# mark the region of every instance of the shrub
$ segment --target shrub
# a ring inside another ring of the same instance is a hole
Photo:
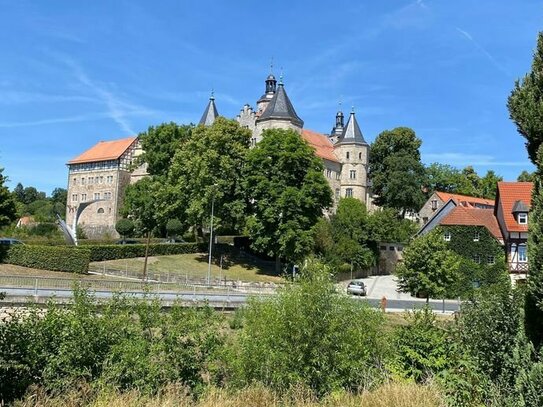
[[[126,237],[130,237],[133,233],[135,229],[135,225],[133,221],[129,219],[121,219],[119,220],[118,220],[115,226],[116,231],[123,237],[123,239]]]
[[[267,300],[251,300],[245,312],[245,320],[238,344],[233,347],[230,363],[234,366],[233,381],[242,386],[257,382],[283,392],[294,386],[308,386],[318,397],[339,389],[353,390],[368,387],[381,378],[380,362],[382,358],[382,346],[379,329],[383,320],[382,314],[357,301],[337,294],[327,267],[320,264],[310,263],[303,271],[299,283],[288,285],[272,298]]]
[[[84,274],[88,272],[88,268],[90,260],[90,251],[85,249],[76,250],[72,247],[58,246],[12,245],[8,248],[4,255],[0,254],[0,259],[3,258],[3,262],[20,266],[40,269],[58,271],[71,272]]]
[[[177,237],[179,234],[183,232],[183,226],[181,222],[177,219],[169,219],[166,225],[166,229],[168,237],[173,238]]]
[[[78,250],[90,250],[90,262],[140,257],[145,257],[146,244],[110,245],[89,245],[78,247]],[[201,245],[194,243],[181,243],[177,244],[149,244],[149,256],[172,255],[194,253],[205,251],[205,244]]]

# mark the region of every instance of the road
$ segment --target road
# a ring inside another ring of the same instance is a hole
[[[153,297],[157,298],[167,306],[177,302],[188,304],[208,302],[212,306],[218,308],[237,308],[245,304],[248,298],[255,294],[225,292],[227,293],[215,292],[183,291],[179,292],[156,292],[148,293],[141,291],[128,291],[124,293],[137,298]],[[0,287],[0,292],[6,292],[5,302],[12,304],[16,303],[40,302],[46,302],[50,297],[55,297],[58,303],[72,299],[73,293],[72,289],[24,288]],[[426,302],[418,299],[388,299],[387,304],[387,311],[398,312],[424,307]],[[429,304],[433,311],[451,313],[459,309],[458,301],[451,301],[431,300]],[[111,299],[116,293],[115,291],[103,290],[92,291],[96,299],[103,300]],[[380,308],[380,300],[375,298],[353,297],[355,300],[367,302],[371,307]]]

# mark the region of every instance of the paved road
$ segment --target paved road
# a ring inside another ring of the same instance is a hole
[[[174,293],[170,292],[158,292],[146,293],[142,291],[131,291],[125,293],[136,298],[143,298],[146,296],[157,297],[166,304],[171,304],[177,301],[186,302],[203,302],[207,301],[211,306],[228,306],[234,308],[241,306],[246,303],[248,298],[252,294],[240,293],[223,293],[219,292],[215,293],[192,291],[178,292]],[[46,299],[54,297],[58,300],[68,300],[73,297],[73,293],[71,289],[41,289],[4,287],[0,287],[0,292],[5,292],[7,295],[5,301],[10,302],[19,302],[23,301],[27,298],[35,298],[36,296],[42,299]],[[398,311],[411,310],[414,308],[422,308],[426,302],[418,299],[389,299],[387,302],[387,311]],[[441,301],[431,300],[429,304],[431,308],[438,312],[444,311],[450,313],[458,310],[459,306],[457,301]],[[111,299],[115,293],[114,291],[100,290],[92,291],[97,299]],[[380,300],[375,298],[353,297],[355,300],[367,302],[371,306],[376,308],[380,307]]]

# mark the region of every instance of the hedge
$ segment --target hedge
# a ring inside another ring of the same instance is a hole
[[[118,244],[116,245],[87,245],[78,247],[78,250],[90,250],[90,262],[140,257],[145,257],[146,244],[130,244],[122,245]],[[171,255],[195,253],[206,251],[206,244],[188,243],[180,243],[176,244],[149,244],[149,256]]]
[[[5,263],[39,269],[87,274],[89,265],[91,251],[84,249],[75,250],[73,247],[59,246],[16,245],[13,245],[8,247],[4,247],[0,256],[0,261]]]

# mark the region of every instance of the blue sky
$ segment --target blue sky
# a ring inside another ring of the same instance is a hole
[[[12,189],[18,182],[49,192],[56,187],[66,187],[67,173],[66,162],[101,140],[111,140],[138,133],[153,125],[172,120],[181,123],[198,122],[213,87],[220,115],[233,118],[246,102],[253,106],[262,92],[272,56],[276,75],[283,69],[285,87],[306,128],[329,133],[340,99],[346,112],[354,105],[363,134],[370,143],[383,130],[401,126],[411,126],[423,142],[421,151],[424,163],[439,162],[461,167],[472,164],[481,174],[492,168],[507,180],[514,180],[523,169],[532,170],[521,138],[507,116],[506,101],[516,79],[529,70],[538,30],[542,29],[543,1],[519,0],[443,0],[277,1],[273,2],[202,0],[137,1],[50,1],[0,0],[0,163]]]

